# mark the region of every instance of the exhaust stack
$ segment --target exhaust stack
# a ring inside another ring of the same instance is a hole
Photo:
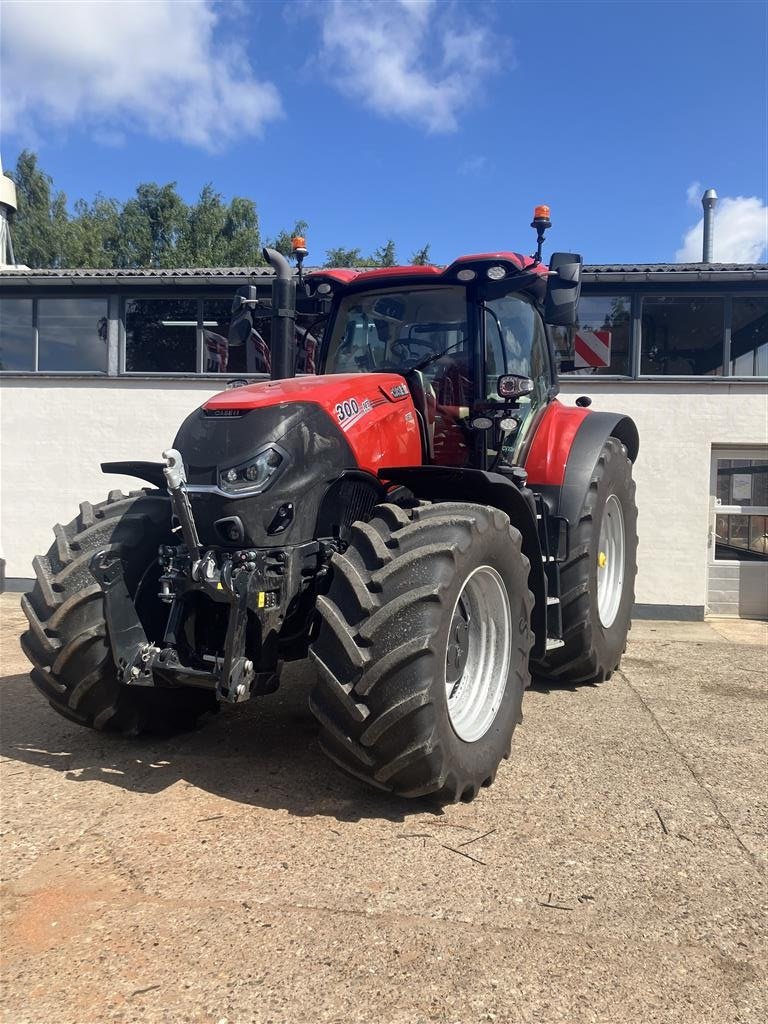
[[[702,205],[704,210],[703,227],[703,243],[702,262],[706,264],[713,262],[713,248],[714,216],[715,208],[718,198],[716,191],[710,187],[704,194],[702,198]]]
[[[266,247],[262,250],[264,257],[275,271],[272,289],[271,352],[271,379],[276,380],[289,378],[295,376],[295,346],[296,287],[292,268],[285,257],[279,251]]]

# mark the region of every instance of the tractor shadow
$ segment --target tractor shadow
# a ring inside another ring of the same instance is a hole
[[[52,710],[23,674],[0,677],[0,753],[4,760],[60,772],[71,782],[95,781],[131,792],[153,795],[181,781],[222,798],[255,807],[285,810],[294,815],[330,817],[349,823],[371,818],[400,822],[415,814],[443,815],[442,808],[432,800],[401,800],[375,790],[344,775],[327,759],[318,745],[316,724],[306,705],[314,673],[305,665],[288,666],[279,692],[237,708],[228,706],[204,720],[196,731],[173,737],[124,737],[97,732],[69,723]]]

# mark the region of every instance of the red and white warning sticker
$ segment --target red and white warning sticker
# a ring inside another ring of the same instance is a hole
[[[611,344],[611,331],[607,330],[591,331],[580,329],[574,336],[574,368],[602,368],[610,366]]]

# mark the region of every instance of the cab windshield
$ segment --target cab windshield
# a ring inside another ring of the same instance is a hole
[[[391,370],[401,373],[420,366],[431,379],[450,367],[469,376],[472,363],[467,325],[467,301],[465,288],[448,286],[385,291],[349,295],[341,301],[330,338],[325,372],[332,373]]]

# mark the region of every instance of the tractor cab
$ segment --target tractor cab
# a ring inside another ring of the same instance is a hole
[[[536,258],[505,252],[463,256],[444,269],[433,267],[397,267],[358,273],[346,270],[317,271],[306,276],[307,293],[328,303],[328,321],[317,363],[320,374],[397,372],[404,377],[419,415],[425,464],[499,469],[519,462],[535,421],[558,390],[554,351],[544,320],[545,309],[555,307],[554,296],[559,294],[558,323],[573,322],[580,283],[580,256],[556,254],[554,265],[568,268],[568,276],[550,270]],[[562,300],[562,291],[570,292],[568,304]]]

